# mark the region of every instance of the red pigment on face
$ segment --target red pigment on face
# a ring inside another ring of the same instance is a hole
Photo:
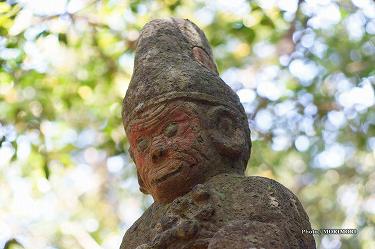
[[[178,172],[178,177],[173,174],[181,168],[187,168],[198,161],[197,157],[192,152],[191,147],[198,136],[199,120],[198,115],[181,106],[172,105],[166,108],[161,115],[157,115],[154,120],[146,120],[138,119],[136,123],[131,126],[129,137],[131,147],[138,172],[146,188],[153,196],[157,200],[161,196],[167,195],[165,185],[180,184],[181,180],[177,181],[179,179],[189,179],[188,170],[182,169]],[[164,180],[166,183],[158,184]]]

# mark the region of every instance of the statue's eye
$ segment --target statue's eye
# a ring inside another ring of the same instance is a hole
[[[178,125],[175,123],[169,123],[171,124],[167,124],[169,125],[165,128],[164,133],[167,137],[172,137],[176,135],[178,129]]]
[[[141,138],[137,140],[137,149],[139,152],[143,152],[144,151],[148,148],[149,144],[149,141],[145,138]]]

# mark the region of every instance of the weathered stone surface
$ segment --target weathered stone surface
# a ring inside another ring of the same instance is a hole
[[[315,243],[312,236],[300,233],[302,229],[311,229],[308,217],[297,198],[286,188],[277,182],[263,177],[249,177],[233,174],[221,174],[212,178],[205,183],[196,185],[193,190],[183,196],[177,198],[172,202],[165,205],[154,203],[145,213],[125,234],[121,249],[160,248],[166,249],[187,248],[229,249],[268,248],[315,248]]]
[[[158,203],[167,203],[191,190],[196,184],[204,182],[213,176],[222,173],[234,173],[243,174],[245,164],[249,155],[249,146],[246,140],[246,131],[242,126],[242,122],[234,112],[225,107],[180,100],[174,100],[148,109],[129,122],[128,136],[133,158],[136,163],[141,189],[144,193],[150,193]]]
[[[220,229],[214,236],[209,244],[208,249],[231,249],[236,248],[240,249],[257,248],[271,248],[275,249],[290,248],[285,241],[280,239],[283,233],[280,228],[276,225],[271,223],[267,223],[256,221],[250,221],[242,220],[232,222]]]
[[[203,183],[212,176],[222,173],[243,173],[249,157],[251,144],[250,135],[246,114],[237,96],[230,87],[223,82],[218,75],[211,51],[206,38],[201,30],[188,20],[171,18],[154,20],[147,24],[142,31],[137,45],[134,70],[130,84],[123,102],[123,112],[124,126],[129,139],[131,154],[137,166],[138,177],[141,191],[152,195],[157,202],[166,203],[187,192],[198,183]]]
[[[167,19],[156,19],[145,25],[141,33],[137,44],[133,75],[123,103],[123,109],[124,125],[126,129],[129,122],[136,114],[143,112],[148,106],[174,99],[191,99],[214,103],[236,109],[244,114],[243,108],[238,97],[224,81],[218,75],[211,51],[206,38],[201,30],[195,25],[187,20],[172,18]]]
[[[203,32],[195,25],[187,20],[172,18],[155,20],[146,25],[140,35],[136,52],[134,73],[123,103],[123,121],[130,145],[130,153],[137,167],[138,181],[142,192],[153,196],[155,202],[126,233],[120,249],[205,249],[232,248],[236,249],[261,248],[316,248],[312,235],[302,234],[301,229],[311,229],[308,217],[297,198],[287,189],[275,181],[260,177],[245,177],[244,173],[250,154],[251,143],[247,117],[237,95],[219,77],[210,48]]]

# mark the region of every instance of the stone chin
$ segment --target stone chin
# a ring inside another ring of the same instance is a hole
[[[201,160],[198,162],[188,162],[180,160],[171,160],[165,166],[161,167],[149,172],[149,192],[157,202],[162,203],[168,203],[172,201],[176,198],[190,191],[195,185],[204,181],[202,176],[203,166]]]

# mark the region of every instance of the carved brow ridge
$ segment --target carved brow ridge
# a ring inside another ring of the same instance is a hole
[[[172,106],[172,107],[165,105],[162,106],[154,109],[152,109],[146,110],[142,116],[133,121],[131,125],[131,129],[134,129],[138,131],[148,130],[149,128],[161,123],[168,119],[170,116],[169,114],[175,110],[180,107],[178,106]]]

